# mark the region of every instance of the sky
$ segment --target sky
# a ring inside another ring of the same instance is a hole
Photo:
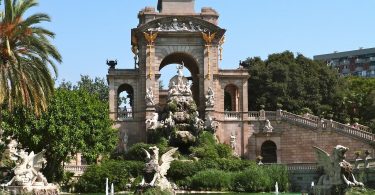
[[[263,60],[270,54],[287,50],[304,55],[311,58],[315,55],[359,49],[359,47],[368,48],[375,47],[375,0],[369,0],[245,0],[196,0],[196,11],[200,13],[201,7],[212,7],[220,13],[219,26],[226,29],[226,42],[224,46],[224,59],[221,64],[222,69],[237,68],[240,60],[244,60],[249,57],[260,56]],[[130,47],[130,31],[138,25],[137,13],[146,6],[156,6],[158,0],[113,0],[99,1],[77,0],[39,0],[39,7],[31,9],[29,13],[43,12],[51,16],[53,22],[41,24],[42,26],[56,33],[56,38],[52,41],[57,47],[63,57],[63,62],[58,67],[58,83],[63,79],[74,83],[80,79],[80,75],[88,75],[93,78],[98,77],[105,78],[108,70],[106,59],[118,59],[117,68],[133,68],[133,57]],[[175,70],[174,66],[171,70]]]

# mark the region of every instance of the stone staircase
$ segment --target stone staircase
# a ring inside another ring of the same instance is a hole
[[[358,125],[348,125],[337,122],[332,120],[322,119],[316,116],[312,115],[298,115],[285,111],[279,110],[277,111],[251,111],[248,116],[250,120],[267,120],[265,119],[274,120],[282,120],[290,122],[290,123],[298,125],[317,130],[330,130],[345,134],[350,136],[355,137],[367,142],[375,143],[375,134],[372,133],[369,127],[357,124]]]

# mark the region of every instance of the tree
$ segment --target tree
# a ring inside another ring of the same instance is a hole
[[[261,105],[265,105],[265,108],[269,110],[276,110],[278,104],[282,104],[284,109],[293,112],[298,113],[307,108],[311,109],[315,114],[322,115],[327,115],[335,110],[334,106],[340,97],[338,94],[341,89],[341,79],[335,70],[330,69],[325,63],[309,59],[300,54],[295,57],[292,52],[286,51],[282,53],[268,55],[268,60],[262,60],[258,57],[247,59],[243,64],[248,69],[251,76],[248,83],[249,91],[249,110],[259,110]]]
[[[84,90],[91,94],[95,94],[99,96],[99,99],[105,102],[108,102],[109,94],[109,88],[104,79],[99,77],[95,77],[94,79],[91,78],[87,75],[81,75],[81,79],[77,84],[73,86],[71,82],[63,80],[60,85],[59,88],[63,88],[71,90]]]
[[[348,77],[344,79],[346,80],[345,85],[347,90],[344,91],[344,98],[342,104],[350,119],[358,118],[360,123],[370,126],[375,131],[375,78],[352,77]]]
[[[56,90],[55,94],[49,103],[48,111],[38,117],[24,108],[14,110],[13,113],[4,114],[4,119],[7,123],[4,126],[5,132],[11,134],[21,142],[23,146],[35,151],[40,151],[46,148],[46,153],[47,165],[44,172],[48,179],[52,182],[61,180],[63,167],[61,163],[69,161],[69,156],[80,151],[88,162],[94,162],[99,155],[105,155],[112,152],[117,142],[117,131],[111,128],[112,122],[109,118],[108,103],[100,100],[98,95],[94,95],[84,90],[70,90],[61,88]]]
[[[55,75],[57,72],[55,62],[61,62],[61,56],[55,47],[50,42],[50,38],[54,38],[54,33],[37,25],[45,21],[49,22],[50,18],[48,15],[39,13],[24,18],[25,12],[37,5],[36,0],[4,0],[4,15],[0,21],[0,105],[5,104],[10,109],[18,105],[22,105],[32,109],[36,114],[40,114],[41,112],[46,110],[48,100],[54,90],[54,82],[50,67],[53,71]]]

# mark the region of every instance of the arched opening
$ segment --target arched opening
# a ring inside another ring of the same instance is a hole
[[[198,77],[199,73],[199,69],[198,62],[189,54],[180,52],[176,52],[169,55],[164,58],[161,63],[159,67],[159,72],[161,73],[161,77],[162,85],[164,86],[160,93],[159,102],[163,108],[163,105],[166,101],[167,95],[166,97],[169,81],[173,76],[177,75],[176,70],[177,72],[176,65],[184,63],[184,75],[188,80],[192,82],[191,90],[193,95],[193,98],[199,108],[200,103],[199,100],[199,79]]]
[[[132,119],[134,116],[134,90],[132,86],[128,84],[123,84],[118,88],[117,95],[117,116],[118,120]]]
[[[272,141],[266,141],[262,144],[261,149],[261,155],[263,158],[262,162],[265,163],[277,163],[277,148],[276,144]]]
[[[238,89],[235,85],[231,84],[228,84],[224,89],[224,110],[227,111],[239,111],[239,94]]]

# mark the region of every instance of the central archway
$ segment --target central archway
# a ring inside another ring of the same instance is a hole
[[[261,147],[261,155],[263,158],[263,163],[277,163],[277,148],[276,144],[272,141],[268,140],[263,143]]]
[[[198,107],[200,106],[199,95],[199,66],[197,61],[189,54],[181,52],[175,52],[164,57],[160,64],[159,69],[159,73],[161,69],[162,69],[166,66],[172,64],[180,64],[184,63],[185,68],[187,68],[190,72],[192,77],[188,77],[187,76],[188,80],[192,81],[192,86],[191,90],[193,94],[193,98]]]

